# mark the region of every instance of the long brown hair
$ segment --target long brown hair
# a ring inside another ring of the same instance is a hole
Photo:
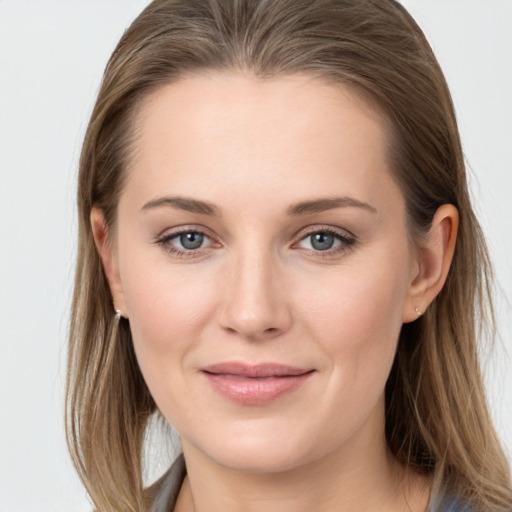
[[[458,207],[460,218],[458,241],[446,285],[420,320],[403,326],[396,357],[386,388],[386,437],[391,452],[400,461],[431,477],[438,495],[442,486],[484,511],[510,510],[512,499],[509,468],[489,417],[477,355],[478,326],[492,316],[490,297],[491,272],[486,245],[470,203],[460,140],[450,93],[441,70],[422,31],[403,7],[394,0],[157,0],[151,3],[126,31],[108,63],[84,141],[80,162],[78,194],[79,227],[78,254],[70,333],[67,390],[68,443],[77,469],[98,511],[143,511],[148,507],[143,492],[142,447],[149,419],[157,410],[136,362],[128,321],[114,318],[111,294],[94,243],[89,220],[93,204],[103,209],[108,229],[115,226],[117,204],[135,130],[137,108],[141,100],[156,89],[184,75],[209,70],[244,70],[263,78],[304,72],[349,86],[377,107],[388,121],[392,141],[390,153],[394,175],[405,197],[410,233],[415,241],[427,230],[438,206],[449,203]]]

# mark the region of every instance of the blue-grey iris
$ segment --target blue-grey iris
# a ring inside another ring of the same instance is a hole
[[[204,236],[202,233],[190,232],[188,233],[184,233],[180,235],[180,242],[182,246],[186,249],[194,250],[200,248],[203,242]]]
[[[334,244],[334,236],[324,233],[317,233],[311,236],[311,244],[314,249],[321,251],[331,249]]]

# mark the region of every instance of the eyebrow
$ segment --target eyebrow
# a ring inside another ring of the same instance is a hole
[[[369,204],[348,196],[341,197],[321,198],[320,199],[300,202],[292,206],[287,210],[287,214],[293,216],[299,216],[317,213],[341,207],[355,207],[364,209],[372,213],[377,213],[377,209]]]
[[[314,200],[303,201],[291,206],[287,210],[287,214],[291,216],[301,216],[325,211],[342,207],[355,207],[364,209],[373,213],[377,213],[377,209],[367,203],[348,196],[341,197],[322,198]],[[209,202],[179,196],[177,197],[167,197],[153,199],[143,205],[142,210],[146,210],[168,206],[194,213],[210,216],[222,217],[222,214],[218,207]]]
[[[221,212],[217,207],[211,203],[194,199],[183,197],[162,197],[151,200],[143,205],[142,210],[145,210],[168,206],[194,213],[202,214],[204,215],[221,217]]]

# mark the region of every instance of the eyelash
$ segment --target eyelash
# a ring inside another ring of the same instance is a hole
[[[165,235],[157,239],[155,243],[164,248],[168,252],[176,256],[181,257],[193,257],[198,255],[198,253],[202,248],[194,250],[181,250],[172,245],[170,242],[175,239],[185,234],[198,234],[203,236],[206,238],[211,240],[211,236],[210,238],[205,231],[196,228],[192,229],[184,229],[171,233]]]
[[[331,228],[310,228],[299,240],[292,245],[296,245],[310,237],[317,234],[322,234],[331,236],[341,243],[336,249],[319,250],[311,249],[303,249],[307,252],[322,256],[324,258],[336,255],[347,250],[356,242],[356,238],[350,234],[340,232]],[[154,242],[158,245],[164,248],[167,252],[179,257],[193,257],[198,256],[202,248],[186,250],[182,250],[175,247],[169,242],[185,234],[199,234],[210,240],[212,239],[205,231],[195,228],[193,229],[183,229],[160,237]]]
[[[306,231],[306,234],[300,238],[299,242],[296,242],[294,245],[301,242],[314,235],[319,234],[328,235],[341,242],[337,248],[324,250],[304,249],[310,253],[313,253],[322,257],[323,258],[327,258],[331,256],[335,256],[348,250],[356,241],[356,239],[353,235],[330,228],[320,228],[312,227]]]

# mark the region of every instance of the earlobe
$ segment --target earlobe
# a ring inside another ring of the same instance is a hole
[[[403,317],[404,323],[416,320],[428,307],[441,290],[446,280],[454,253],[458,226],[458,211],[455,206],[448,204],[439,207],[435,214],[430,228],[424,240],[422,240],[417,252],[417,265],[413,265],[415,269],[412,276],[407,299],[404,304]]]
[[[105,274],[107,278],[112,297],[114,302],[113,307],[115,314],[127,318],[127,310],[124,297],[121,280],[117,263],[117,259],[110,241],[108,237],[108,233],[103,211],[96,206],[93,206],[90,216],[91,225],[95,244],[102,262]]]

